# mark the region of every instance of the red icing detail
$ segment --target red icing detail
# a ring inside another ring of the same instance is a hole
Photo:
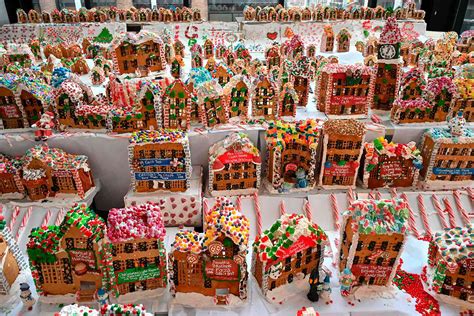
[[[216,161],[219,161],[224,164],[232,163],[236,163],[253,161],[254,159],[254,155],[250,153],[242,151],[229,150],[217,158]]]
[[[216,171],[218,171],[224,169],[224,164],[218,159],[216,159],[213,164],[212,169]]]

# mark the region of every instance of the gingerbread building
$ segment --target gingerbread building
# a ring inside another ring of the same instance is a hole
[[[280,48],[279,46],[275,44],[266,50],[265,55],[267,66],[270,69],[275,66],[279,67],[281,63],[282,59],[281,60]]]
[[[151,72],[155,72],[164,70],[166,65],[163,42],[159,36],[154,33],[142,30],[139,34],[127,33],[123,34],[115,39],[112,43],[111,47],[115,70],[121,74],[127,74],[134,73],[138,70],[147,70]]]
[[[177,303],[186,303],[187,293],[202,294],[201,298],[204,302],[205,297],[210,297],[213,303],[220,305],[226,305],[247,299],[247,286],[248,276],[246,259],[250,227],[248,219],[237,210],[227,198],[218,197],[214,206],[205,216],[206,227],[204,233],[199,233],[192,231],[181,231],[176,234],[169,257],[169,276],[171,284],[170,289]]]
[[[212,74],[213,78],[217,79],[218,82],[222,87],[226,85],[234,75],[232,71],[225,63],[222,62],[217,64],[215,70]]]
[[[59,194],[78,196],[83,199],[87,192],[94,187],[94,182],[88,162],[88,158],[83,155],[76,155],[67,153],[61,149],[57,148],[51,148],[44,144],[29,149],[23,158],[22,175],[22,180],[28,196],[30,200],[41,200],[50,197],[55,197]]]
[[[264,231],[261,236],[257,236],[253,244],[252,269],[252,273],[263,293],[267,297],[271,297],[271,291],[281,286],[291,286],[298,281],[297,275],[302,274],[303,279],[310,275],[313,270],[321,270],[323,264],[325,247],[328,243],[328,237],[324,231],[316,224],[310,222],[304,215],[296,214],[285,214],[268,229]],[[307,283],[307,279],[302,281]]]
[[[246,134],[236,132],[226,137],[225,139],[214,144],[209,149],[209,190],[212,196],[224,195],[226,196],[233,195],[245,195],[257,192],[260,186],[261,162],[259,150],[253,144]]]
[[[364,155],[362,165],[363,166],[360,170],[363,186],[365,188],[373,189],[383,187],[412,187],[418,182],[419,170],[423,167],[421,153],[416,147],[416,143],[412,142],[405,144],[398,144],[388,141],[382,137],[370,142],[364,144]]]
[[[121,301],[132,301],[141,297],[159,293],[159,289],[163,289],[167,286],[166,252],[164,245],[164,240],[166,233],[162,217],[162,203],[148,203],[121,209],[111,209],[108,214],[107,231],[107,237],[111,244],[111,249],[114,278],[112,285]]]
[[[15,158],[0,154],[0,198],[3,199],[23,198],[25,193],[25,189],[21,178],[22,176],[22,161],[20,157]]]
[[[270,80],[268,76],[261,75],[254,81],[254,91],[252,95],[252,118],[264,118],[268,120],[271,120],[276,118],[278,114],[278,90],[275,83]]]
[[[420,174],[422,182],[422,187],[437,188],[457,188],[471,185],[474,178],[473,168],[474,158],[472,154],[474,151],[474,131],[465,127],[465,121],[460,112],[458,115],[451,120],[449,128],[433,128],[428,130],[423,136],[423,142],[421,148],[423,160],[423,168]]]
[[[334,32],[332,26],[333,25],[328,24],[324,26],[324,30],[322,34],[321,44],[320,51],[323,52],[332,52],[334,48],[334,43],[335,39]]]
[[[474,50],[474,33],[472,30],[468,30],[461,33],[461,34],[459,39],[456,45],[456,49],[460,52],[463,53],[469,53]]]
[[[456,85],[458,93],[458,97],[454,98],[450,110],[448,117],[451,118],[456,115],[459,111],[463,111],[463,115],[467,122],[474,122],[474,77],[471,75],[474,70],[474,66],[471,64],[466,64],[459,67],[454,80],[454,84]]]
[[[472,234],[474,233],[472,224],[469,224],[464,227],[445,228],[443,232],[436,232],[433,238],[430,242],[428,253],[428,264],[425,271],[426,288],[432,293],[435,293],[436,297],[445,302],[469,309],[474,309],[474,290],[471,285],[474,281],[474,274]]]
[[[296,112],[297,104],[299,104],[299,98],[298,94],[294,88],[293,83],[288,82],[283,85],[282,91],[280,92],[279,105],[279,117],[286,117],[286,118],[290,117],[294,118],[296,116]]]
[[[306,56],[299,56],[292,64],[290,75],[291,79],[290,79],[293,84],[293,86],[296,91],[298,95],[298,106],[306,107],[308,100],[308,96],[310,88],[310,82],[313,75],[312,67],[310,58]]]
[[[17,90],[17,82],[19,79],[15,74],[11,74],[7,73],[0,76],[0,129],[13,129],[20,128],[29,127],[29,122],[27,119],[26,113],[22,105],[21,100],[18,99]]]
[[[345,28],[342,28],[337,35],[337,52],[348,52],[350,48],[350,44],[351,36],[350,32]]]
[[[109,289],[109,274],[113,272],[110,250],[105,240],[106,226],[105,221],[84,205],[75,205],[66,214],[60,225],[35,228],[31,231],[27,245],[27,252],[34,281],[41,300],[45,302],[53,302],[60,298],[62,303],[71,303],[75,301],[94,301],[94,293],[101,288]]]
[[[270,123],[266,133],[267,151],[268,156],[267,163],[267,171],[268,189],[272,192],[284,192],[308,190],[314,188],[316,180],[316,175],[318,164],[318,154],[317,154],[320,131],[317,121],[309,119],[308,120],[289,123],[278,121]]]
[[[173,191],[171,192],[185,191],[190,187],[191,165],[191,161],[188,136],[185,132],[174,130],[160,130],[144,130],[135,132],[131,135],[129,149],[129,161],[132,177],[132,188],[136,192]]]
[[[356,179],[363,150],[363,145],[366,129],[364,123],[359,122],[352,119],[347,120],[331,119],[324,122],[323,129],[323,134],[321,170],[319,178],[319,185],[325,188],[342,188],[355,187]]]
[[[403,61],[400,57],[400,49],[402,38],[398,24],[395,18],[391,17],[387,19],[379,39],[377,48],[378,54],[377,53],[376,74],[373,109],[386,111],[390,110],[398,92],[401,75],[401,68],[403,65]]]
[[[6,221],[0,211],[0,295],[4,295],[17,294],[15,293],[10,293],[10,290],[17,279],[21,272],[28,269],[28,264],[23,254],[16,243],[15,239],[7,225]]]
[[[348,65],[329,63],[322,68],[317,80],[316,86],[317,88],[316,94],[318,110],[325,113],[329,118],[333,118],[337,117],[342,118],[362,118],[367,116],[369,107],[372,105],[374,98],[375,74],[371,67],[360,65]]]
[[[451,78],[446,76],[445,76],[428,79],[427,84],[424,90],[424,97],[430,104],[432,108],[428,115],[428,121],[441,122],[445,122],[455,99],[459,97],[457,87]]]
[[[201,123],[205,126],[211,128],[217,125],[228,123],[228,114],[227,103],[224,99],[224,93],[222,88],[216,79],[212,79],[200,83],[200,84],[194,87],[196,91],[199,115]]]
[[[229,119],[236,118],[243,119],[247,119],[249,115],[250,101],[251,83],[246,75],[236,75],[229,79],[231,80],[223,87],[223,94],[227,100],[228,106]]]
[[[340,238],[338,268],[341,273],[347,267],[355,277],[353,286],[368,285],[375,285],[387,287],[392,286],[392,281],[397,271],[402,251],[407,238],[407,223],[409,211],[404,200],[399,199],[395,200],[355,200],[344,214]]]

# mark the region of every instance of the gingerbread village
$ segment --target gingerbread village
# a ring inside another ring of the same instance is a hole
[[[462,314],[474,309],[473,275],[474,127],[474,31],[442,33],[436,40],[417,33],[426,16],[414,1],[407,0],[399,8],[367,7],[351,4],[344,8],[316,4],[307,7],[261,6],[245,5],[235,32],[225,21],[213,28],[207,11],[194,7],[117,8],[113,7],[17,11],[18,26],[42,31],[25,41],[0,40],[0,301],[0,313],[20,308],[27,316],[54,311],[56,315],[144,315],[184,308],[196,312],[243,310],[263,314],[311,315],[363,311],[368,301],[378,313],[388,306],[404,314],[439,315],[446,310]],[[261,41],[253,39],[253,30],[265,29]],[[137,31],[119,26],[138,25]]]

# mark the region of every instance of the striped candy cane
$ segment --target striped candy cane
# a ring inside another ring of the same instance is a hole
[[[467,187],[466,190],[471,201],[474,201],[474,191],[471,187]]]
[[[347,197],[347,202],[348,206],[352,204],[355,199],[354,194],[354,192],[352,188],[349,188],[346,195]]]
[[[261,216],[259,200],[257,191],[255,192],[253,196],[254,200],[254,206],[256,215],[257,223],[257,235],[259,235],[260,236],[262,232],[262,220]]]
[[[16,235],[16,240],[18,241],[20,237],[28,223],[29,219],[31,216],[32,211],[32,207],[29,207],[27,211],[23,217]]]
[[[51,214],[52,216],[51,210],[48,210],[47,213],[46,213],[41,226],[48,226],[49,220],[50,222]]]
[[[442,209],[439,201],[436,195],[432,194],[432,197],[431,197],[433,205],[437,213],[441,223],[443,229],[444,228],[448,228],[448,224],[443,212],[443,209]]]
[[[398,196],[397,190],[396,188],[392,188],[391,187],[390,192],[392,199],[396,199]]]
[[[368,199],[375,200],[374,192],[372,191],[370,191],[368,195]]]
[[[333,193],[330,195],[331,207],[333,215],[334,223],[334,227],[336,231],[339,231],[340,227],[340,223],[339,210],[337,202],[336,195]]]
[[[304,207],[304,211],[305,215],[310,222],[312,222],[312,215],[311,206],[309,200],[306,199],[305,202]]]
[[[381,200],[382,199],[382,195],[381,195],[380,191],[376,191],[375,195],[376,193],[376,198],[377,200]]]
[[[58,213],[57,217],[55,221],[55,225],[58,226],[61,224],[64,218],[65,214],[65,212],[63,208],[61,208],[61,209]]]
[[[20,213],[20,207],[16,205],[12,213],[12,218],[10,220],[8,227],[11,233],[12,231],[14,226]]]
[[[417,198],[418,206],[426,232],[429,236],[432,236],[432,232],[430,227],[428,219],[427,214],[424,203],[423,196],[420,194],[418,194]]]
[[[445,197],[443,200],[445,207],[445,209],[448,214],[448,216],[451,229],[452,228],[457,226],[456,223],[454,212],[448,199]]]
[[[281,200],[279,205],[279,209],[280,215],[281,216],[285,215],[286,211],[286,208],[284,200]]]
[[[242,203],[242,198],[239,194],[239,196],[237,196],[236,203],[236,207],[239,212],[243,211],[242,210],[241,201]]]
[[[470,222],[469,216],[463,205],[461,200],[460,193],[457,189],[453,193],[456,206],[461,215],[462,218],[465,225],[469,224]]]
[[[411,231],[412,231],[416,238],[420,238],[420,235],[416,227],[416,223],[413,211],[410,206],[408,200],[407,196],[404,192],[401,196],[402,199],[404,199],[407,205],[407,207],[409,211],[409,227]]]

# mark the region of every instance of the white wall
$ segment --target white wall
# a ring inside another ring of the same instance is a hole
[[[9,23],[9,20],[7,12],[5,5],[5,1],[7,1],[9,0],[4,0],[4,1],[0,0],[0,25],[7,24]]]

